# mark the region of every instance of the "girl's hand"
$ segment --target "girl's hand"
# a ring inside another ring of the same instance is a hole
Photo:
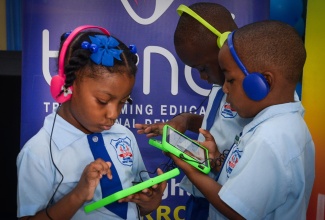
[[[139,207],[141,216],[148,214],[154,210],[157,209],[160,204],[162,200],[163,193],[167,185],[167,181],[164,181],[151,187],[143,190],[140,192],[136,193],[124,198],[119,200],[119,202],[132,202],[136,203]],[[164,174],[162,170],[158,168],[157,171],[158,175]]]
[[[86,166],[75,189],[73,190],[76,195],[78,195],[78,197],[85,202],[90,200],[93,198],[95,190],[99,182],[103,175],[105,175],[110,179],[112,179],[112,176],[110,168],[111,166],[111,162],[106,162],[100,158],[98,158],[98,159],[93,162],[92,162]]]

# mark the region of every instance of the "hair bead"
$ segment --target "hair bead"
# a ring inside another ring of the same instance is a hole
[[[129,48],[131,53],[136,54],[137,52],[137,47],[134,45],[129,45]]]

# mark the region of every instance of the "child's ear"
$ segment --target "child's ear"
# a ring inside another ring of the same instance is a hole
[[[262,73],[261,73],[265,78],[270,88],[271,88],[272,85],[274,81],[274,76],[272,72],[264,72]]]

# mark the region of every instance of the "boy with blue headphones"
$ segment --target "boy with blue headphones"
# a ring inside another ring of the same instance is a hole
[[[174,33],[174,45],[178,56],[185,64],[197,70],[200,75],[201,79],[206,81],[212,85],[205,116],[192,113],[183,113],[173,118],[166,123],[183,133],[188,130],[199,134],[199,128],[205,128],[210,127],[209,130],[218,141],[218,148],[220,152],[227,151],[231,146],[233,142],[233,137],[242,130],[243,126],[251,120],[242,118],[234,111],[228,108],[226,101],[226,97],[223,93],[221,87],[224,82],[224,76],[221,71],[218,62],[218,58],[219,48],[226,38],[229,31],[235,30],[237,26],[230,12],[223,6],[216,3],[199,2],[193,4],[188,7],[182,4],[178,7],[177,12],[180,16],[177,26]],[[209,210],[209,203],[200,192],[185,176],[180,184],[180,187],[191,194],[186,206],[186,220],[207,219]],[[145,134],[149,137],[157,136],[162,134],[162,129],[165,123],[156,123],[154,124],[135,124],[139,134]],[[219,107],[219,109],[211,111],[213,102],[215,107]],[[207,119],[209,115],[212,117],[207,126]],[[204,137],[200,134],[198,140],[203,141]],[[214,115],[209,112],[216,113]]]
[[[177,12],[180,16],[174,35],[174,44],[178,57],[187,65],[198,70],[201,79],[213,85],[211,91],[205,115],[199,115],[192,113],[183,113],[177,116],[165,123],[145,124],[135,124],[139,134],[145,134],[150,137],[161,135],[163,126],[167,124],[184,133],[187,129],[198,134],[201,127],[208,130],[218,142],[218,150],[226,156],[227,152],[233,144],[234,137],[241,132],[244,126],[250,122],[253,118],[242,118],[235,110],[230,107],[222,90],[222,86],[224,82],[224,75],[219,67],[218,56],[220,48],[230,32],[238,28],[230,12],[224,7],[216,3],[199,2],[193,4],[188,7],[182,4],[178,7]],[[191,194],[186,206],[186,220],[207,219],[209,211],[209,202],[204,197],[200,191],[193,185],[189,179],[185,176],[181,182],[180,187]],[[256,99],[263,97],[268,89],[268,84],[264,82],[262,77],[253,77],[253,82],[256,78],[262,81],[260,85],[264,86],[263,94],[251,92]],[[198,141],[204,141],[204,136],[199,133]],[[210,173],[211,178],[215,178],[216,174]],[[295,92],[295,100],[300,99]],[[305,110],[301,107],[301,115]],[[210,204],[210,209],[214,208]]]
[[[209,219],[306,219],[306,214],[315,176],[315,152],[313,140],[301,113],[304,109],[299,101],[295,101],[294,92],[302,73],[306,57],[306,53],[303,42],[296,31],[290,26],[281,22],[273,21],[261,21],[244,26],[229,34],[226,42],[220,50],[218,58],[220,67],[225,76],[225,82],[222,89],[225,93],[231,108],[244,118],[254,118],[251,122],[244,126],[243,131],[238,134],[227,156],[223,158],[221,166],[215,166],[216,180],[207,175],[201,173],[173,155],[169,155],[198,189],[213,206],[209,211]],[[217,146],[219,139],[213,137],[210,132],[204,129],[200,129],[201,134],[205,137],[205,141],[199,143],[208,148],[210,157],[214,163],[219,163],[222,155]],[[253,94],[259,94],[258,98]]]

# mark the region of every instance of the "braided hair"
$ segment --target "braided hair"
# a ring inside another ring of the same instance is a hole
[[[121,60],[114,59],[114,66],[106,66],[99,64],[94,63],[90,58],[91,54],[91,50],[83,49],[81,45],[83,41],[90,41],[89,36],[102,35],[106,35],[101,32],[93,31],[79,33],[71,43],[68,48],[65,56],[64,73],[66,77],[65,80],[65,88],[72,86],[76,78],[89,77],[93,78],[97,75],[108,72],[116,74],[117,73],[127,73],[131,76],[135,76],[137,71],[137,63],[138,59],[137,55],[132,52],[128,46],[127,46],[121,41],[115,37],[114,37],[120,44],[115,48],[123,51],[120,56]],[[67,32],[61,35],[60,49],[59,52],[61,52],[62,46],[67,37]],[[106,71],[102,71],[104,67]]]

